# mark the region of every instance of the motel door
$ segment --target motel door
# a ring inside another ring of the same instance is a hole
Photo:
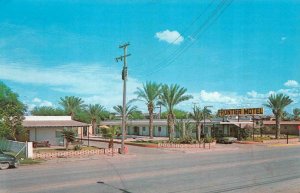
[[[134,129],[134,135],[139,135],[139,127],[136,126],[132,129]]]
[[[83,136],[87,136],[87,127],[83,127]]]

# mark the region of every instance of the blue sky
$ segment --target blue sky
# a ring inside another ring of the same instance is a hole
[[[115,105],[122,103],[122,88],[121,73],[122,63],[116,63],[114,58],[121,55],[123,51],[117,47],[124,42],[131,42],[127,52],[132,54],[128,59],[129,74],[128,89],[128,99],[135,98],[133,92],[146,81],[171,84],[176,83],[188,89],[188,93],[195,98],[178,106],[189,111],[195,102],[201,106],[212,105],[214,110],[221,108],[252,107],[260,107],[271,93],[281,92],[289,95],[294,101],[288,110],[299,106],[300,94],[299,80],[300,54],[300,1],[232,1],[227,0],[197,1],[106,1],[1,1],[0,12],[0,79],[20,95],[21,99],[30,107],[45,105],[56,107],[60,97],[73,95],[81,97],[88,103],[100,103],[108,109]],[[145,111],[145,106],[138,104]]]

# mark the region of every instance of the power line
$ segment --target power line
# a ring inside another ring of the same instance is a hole
[[[173,44],[181,37],[185,36],[189,29],[190,28],[207,12],[212,6],[213,5],[215,0],[211,0],[209,4],[204,8],[204,11],[199,14],[187,27],[186,26],[182,33],[177,36],[177,38],[176,38],[170,43],[169,44],[165,49],[164,47],[164,50],[168,50],[172,45]],[[153,57],[149,57],[151,58],[155,57],[158,58],[157,55],[162,55],[161,52],[158,52],[158,54],[154,54]],[[144,70],[133,70],[133,71],[138,73],[139,72],[144,72]],[[154,68],[159,65],[160,64],[158,64],[154,66]],[[175,52],[181,48],[178,48],[178,49],[173,52]],[[167,58],[166,59],[167,61]]]
[[[194,41],[189,44],[187,44],[181,49],[176,50],[173,54],[168,57],[169,58],[167,62],[163,65],[163,62],[162,62],[158,65],[157,66],[158,68],[151,72],[146,75],[147,76],[151,75],[152,74],[157,72],[163,68],[168,66],[172,63],[181,55],[190,47],[194,44],[195,41]],[[223,0],[212,13],[205,21],[196,32],[193,33],[193,35],[196,39],[196,37],[201,31],[211,20],[220,10],[224,5],[226,2],[226,0]]]
[[[226,6],[226,0],[223,0],[212,13],[209,18],[207,18],[205,22],[201,25],[199,29],[194,32],[193,35],[195,37],[195,41],[194,41],[189,44],[185,44],[187,45],[180,50],[180,48],[167,58],[171,58],[167,61],[165,65],[160,65],[164,62],[159,63],[159,65],[156,65],[158,68],[146,74],[147,75],[143,74],[143,77],[152,75],[153,74],[170,65],[171,64],[180,56],[186,51],[194,44],[197,39],[197,36],[199,36],[200,32],[203,32],[209,28],[213,22],[214,22],[220,17],[227,7],[229,7],[233,0],[230,0],[228,4]]]

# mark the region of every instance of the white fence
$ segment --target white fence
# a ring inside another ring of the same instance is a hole
[[[33,158],[33,146],[32,142],[21,142],[17,141],[7,140],[7,146],[8,150],[12,151],[17,153],[17,155],[21,153],[24,153],[25,157],[28,158]]]

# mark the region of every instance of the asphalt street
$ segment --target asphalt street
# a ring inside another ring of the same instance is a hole
[[[86,158],[66,159],[58,159],[46,162],[38,165],[22,166],[17,169],[0,170],[0,193],[67,193],[71,192],[94,193],[116,193],[120,192],[127,193],[144,193],[199,192],[203,193],[226,192],[275,192],[296,193],[300,192],[300,146],[284,146],[280,147],[251,145],[245,145],[234,144],[230,145],[218,145],[219,151],[186,152],[178,150],[155,149],[136,147],[129,147],[130,154],[126,155],[110,156],[98,156]]]

